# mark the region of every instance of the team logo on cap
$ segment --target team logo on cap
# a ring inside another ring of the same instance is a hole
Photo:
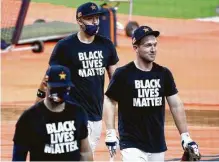
[[[149,29],[147,28],[142,29],[146,32],[145,33],[149,31]]]
[[[92,4],[91,7],[92,10],[95,10],[96,8],[96,6]]]
[[[80,17],[82,16],[82,13],[80,12],[78,12],[77,16]]]
[[[60,80],[65,80],[66,79],[66,75],[63,71],[58,75],[60,76]]]

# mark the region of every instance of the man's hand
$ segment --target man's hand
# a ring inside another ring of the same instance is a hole
[[[198,144],[191,139],[188,133],[183,133],[181,134],[182,142],[182,146],[184,150],[184,155],[183,153],[182,161],[199,161],[201,159],[201,155],[198,148]]]
[[[111,158],[112,156],[113,158],[116,154],[117,140],[116,132],[115,129],[109,129],[107,130],[106,131],[106,135],[105,142],[107,147],[108,147]]]

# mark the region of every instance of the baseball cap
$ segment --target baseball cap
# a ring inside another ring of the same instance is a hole
[[[76,17],[77,19],[85,16],[99,15],[103,13],[100,8],[100,7],[97,6],[97,4],[90,2],[86,2],[88,3],[85,3],[81,5],[77,8],[76,15]]]
[[[71,74],[68,68],[64,66],[58,65],[54,65],[50,66],[46,73],[46,76],[48,80],[47,79],[47,84],[48,82],[49,86],[54,87],[64,87],[73,86],[72,82],[71,81]]]
[[[150,35],[155,35],[153,36],[157,37],[161,34],[160,33],[159,31],[153,31],[152,28],[151,28],[147,26],[141,26],[135,30],[132,36],[132,44],[136,44],[138,42],[144,37]]]

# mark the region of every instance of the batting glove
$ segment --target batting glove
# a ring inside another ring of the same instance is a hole
[[[108,148],[109,152],[111,157],[114,157],[116,154],[117,140],[116,132],[115,129],[108,129],[107,131],[106,129],[106,134],[105,143]]]
[[[188,154],[188,158],[187,161],[199,161],[201,159],[201,155],[198,148],[198,144],[191,139],[188,132],[184,133],[183,134],[182,132],[181,137],[182,146],[185,152],[186,153]]]

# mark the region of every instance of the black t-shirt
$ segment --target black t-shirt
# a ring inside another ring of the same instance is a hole
[[[83,43],[78,40],[77,33],[59,41],[54,49],[49,62],[50,65],[60,64],[69,68],[71,72],[72,81],[75,86],[72,90],[71,94],[72,98],[76,99],[82,106],[88,114],[88,119],[92,121],[98,121],[102,119],[102,115],[104,92],[104,81],[105,69],[112,65],[116,64],[118,62],[118,58],[117,53],[113,44],[110,40],[104,37],[97,35],[92,43],[88,44]]]
[[[13,139],[15,144],[20,146],[24,146],[29,148],[30,156],[31,161],[80,161],[80,141],[88,136],[87,124],[87,120],[88,121],[86,112],[78,105],[66,102],[65,109],[61,112],[52,112],[47,109],[43,101],[42,101],[28,109],[22,114],[17,122],[14,137]]]
[[[147,152],[154,153],[162,152],[167,150],[164,133],[165,107],[165,97],[173,95],[178,92],[175,85],[173,77],[171,73],[168,69],[157,64],[153,62],[153,67],[151,71],[146,72],[139,69],[135,66],[134,62],[130,63],[117,69],[112,78],[107,91],[106,90],[106,95],[111,98],[118,102],[119,133],[120,135],[120,149],[134,147],[138,148]]]

